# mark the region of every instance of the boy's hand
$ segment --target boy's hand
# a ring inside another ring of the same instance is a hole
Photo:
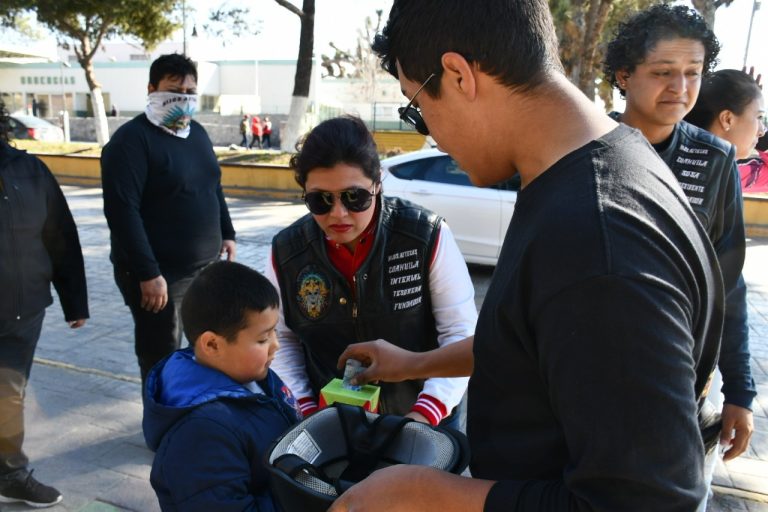
[[[69,321],[67,322],[70,328],[75,329],[82,327],[86,323],[86,319],[77,319],[79,320]]]

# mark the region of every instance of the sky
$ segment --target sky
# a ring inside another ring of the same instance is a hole
[[[298,17],[272,0],[226,0],[226,4],[250,6],[252,14],[261,21],[261,34],[229,47],[230,54],[262,59],[295,59],[298,52],[299,30],[300,26]],[[316,0],[315,54],[328,54],[332,52],[327,42],[334,41],[341,49],[354,49],[358,29],[362,28],[366,15],[375,18],[376,9],[383,9],[383,19],[386,20],[393,0]],[[719,68],[742,68],[750,18],[754,0],[734,0],[730,6],[718,8],[716,18],[715,31],[722,44]],[[762,0],[762,7],[756,11],[753,23],[748,65],[752,65],[768,79],[768,1]],[[198,24],[202,24],[210,8],[221,4],[221,0],[186,0],[197,9]],[[291,0],[294,5],[301,6],[301,0]],[[690,1],[681,1],[686,4],[690,5]]]
[[[260,31],[258,35],[245,37],[226,46],[223,53],[230,59],[295,59],[298,52],[300,23],[298,17],[272,0],[186,0],[186,5],[191,7],[187,22],[187,36],[189,42],[193,26],[197,25],[199,35],[211,8],[222,6],[249,7]],[[358,32],[364,25],[365,16],[375,18],[377,9],[383,10],[383,19],[386,20],[393,0],[316,0],[315,33],[315,55],[330,54],[334,51],[327,44],[332,41],[345,50],[354,49]],[[755,0],[734,0],[731,5],[717,9],[715,32],[722,45],[719,68],[742,68],[750,18]],[[753,23],[748,65],[754,66],[768,82],[768,0],[757,0],[763,4],[756,12]],[[216,41],[208,41],[202,36],[197,47],[204,51],[216,51],[215,60],[221,59],[221,52]],[[290,0],[295,6],[301,6],[302,0]],[[182,35],[180,30],[175,38],[181,42]],[[690,0],[678,0],[689,5]]]

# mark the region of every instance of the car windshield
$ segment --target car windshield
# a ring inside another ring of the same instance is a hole
[[[27,127],[32,128],[39,128],[50,127],[51,123],[33,116],[28,116],[16,115],[11,117],[21,123]]]

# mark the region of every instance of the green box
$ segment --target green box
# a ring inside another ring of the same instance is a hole
[[[362,407],[371,412],[376,413],[378,409],[380,394],[380,387],[372,385],[363,385],[359,391],[356,391],[344,388],[341,379],[335,378],[328,383],[320,392],[320,407],[323,408],[338,402]]]

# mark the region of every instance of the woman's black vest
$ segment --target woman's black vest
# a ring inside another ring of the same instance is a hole
[[[299,337],[305,353],[306,367],[312,388],[316,395],[334,377],[341,378],[343,372],[336,368],[338,357],[349,344],[381,338],[408,350],[425,351],[437,348],[437,332],[432,311],[429,284],[429,265],[438,238],[441,218],[431,212],[406,201],[395,198],[383,198],[378,205],[380,213],[371,251],[354,277],[354,291],[345,278],[331,263],[326,251],[325,235],[309,213],[273,238],[273,258],[280,286],[285,323]],[[405,415],[414,403],[424,381],[408,381],[400,383],[382,383],[379,412]]]

